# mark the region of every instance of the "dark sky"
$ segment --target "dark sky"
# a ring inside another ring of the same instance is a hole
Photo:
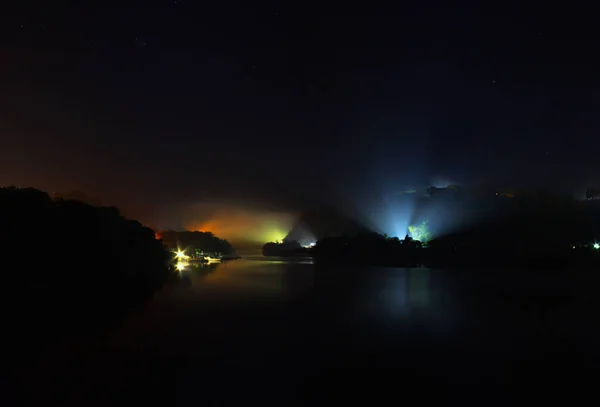
[[[507,2],[484,2],[479,8],[448,2],[365,2],[354,8],[351,2],[324,3],[239,1],[209,2],[187,0],[93,1],[19,1],[9,3],[1,14],[0,80],[0,183],[32,185],[49,191],[81,190],[104,201],[120,205],[150,225],[171,226],[187,221],[196,214],[173,215],[174,210],[205,204],[260,207],[262,211],[294,212],[319,202],[341,207],[388,189],[440,182],[468,184],[490,182],[550,186],[574,190],[592,182],[600,186],[600,162],[597,158],[600,81],[600,39],[592,1],[587,9],[570,2],[552,10],[548,2],[510,7]]]

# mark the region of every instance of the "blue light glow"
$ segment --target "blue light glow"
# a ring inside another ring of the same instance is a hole
[[[386,234],[393,237],[403,238],[408,232],[408,228],[412,219],[414,211],[416,198],[414,195],[396,194],[388,194],[378,203],[374,204],[368,214],[369,223],[374,230],[380,233]]]

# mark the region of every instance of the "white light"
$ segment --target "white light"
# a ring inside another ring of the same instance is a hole
[[[175,252],[175,257],[180,260],[189,259],[190,256],[189,256],[184,253],[186,252],[179,249],[178,248]]]
[[[595,242],[593,246],[594,248],[595,249],[600,249],[600,244],[596,243]]]

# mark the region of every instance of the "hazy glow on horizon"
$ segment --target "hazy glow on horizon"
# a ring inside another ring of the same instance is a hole
[[[234,245],[248,243],[257,245],[275,241],[281,241],[288,233],[296,220],[296,216],[290,213],[265,211],[258,209],[245,209],[232,206],[219,205],[219,206],[206,211],[201,210],[207,208],[199,208],[198,212],[207,212],[209,216],[197,216],[203,220],[190,220],[184,223],[186,230],[211,232],[220,238],[227,239]]]
[[[366,223],[378,233],[382,233],[403,239],[408,232],[409,226],[414,219],[414,215],[416,207],[414,195],[400,195],[398,196],[384,196],[379,203],[372,203],[367,209],[364,216]]]

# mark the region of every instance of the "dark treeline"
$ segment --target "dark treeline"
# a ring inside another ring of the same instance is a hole
[[[600,227],[596,214],[599,208],[581,203],[549,203],[540,206],[530,202],[527,206],[508,212],[503,215],[433,239],[428,246],[426,261],[433,266],[466,265],[507,266],[525,266],[531,268],[561,268],[575,266],[595,266],[599,264],[599,251],[592,246],[598,240]]]
[[[422,264],[422,258],[421,254],[423,253],[422,243],[407,236],[402,240],[396,237],[390,237],[375,233],[363,233],[352,236],[331,237],[320,240],[317,244],[311,251],[313,256],[318,260],[326,261],[331,260],[338,262],[360,263],[376,265],[396,265],[406,267],[414,267]]]
[[[169,275],[166,253],[161,242],[155,239],[154,231],[133,220],[125,219],[115,207],[96,207],[74,200],[51,199],[49,195],[39,190],[14,188],[0,188],[0,247],[2,252],[4,296],[13,306],[5,309],[5,319],[13,329],[5,331],[17,336],[35,338],[34,332],[48,339],[55,334],[80,333],[102,329],[123,317],[128,309],[142,302],[158,290]]]
[[[227,240],[219,238],[211,232],[189,231],[166,231],[159,233],[159,236],[167,247],[173,249],[179,248],[183,249],[192,250],[190,249],[200,250],[207,253],[218,253],[224,255],[234,255],[234,249],[231,244]]]
[[[537,190],[529,193],[513,194],[494,194],[475,199],[461,197],[454,192],[447,197],[436,197],[436,202],[442,211],[446,200],[455,207],[463,200],[470,203],[469,207],[474,213],[471,219],[448,230],[444,234],[432,235],[432,240],[423,245],[418,242],[405,239],[392,238],[374,233],[364,233],[339,237],[332,237],[319,240],[312,253],[317,260],[329,260],[400,266],[422,265],[436,267],[458,266],[534,268],[558,268],[600,265],[600,251],[594,248],[594,242],[600,242],[600,204],[596,201],[576,201],[566,196],[556,195]],[[436,229],[436,220],[429,223],[432,229]],[[490,203],[480,207],[475,202],[481,204]]]
[[[300,245],[301,244],[294,240],[287,240],[287,239],[282,242],[269,242],[265,244],[262,248],[262,252],[263,256],[303,256],[310,255],[310,251]]]

